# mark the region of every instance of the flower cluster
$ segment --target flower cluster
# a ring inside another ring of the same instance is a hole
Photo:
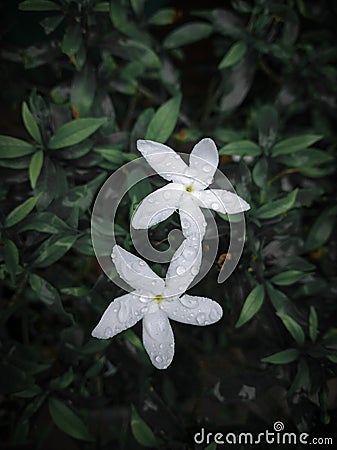
[[[174,357],[174,338],[169,319],[188,324],[202,326],[217,322],[222,316],[222,309],[219,304],[208,298],[189,295],[185,293],[191,283],[199,272],[202,259],[202,240],[205,233],[206,221],[200,208],[205,208],[228,214],[235,214],[250,209],[248,203],[234,193],[220,189],[207,189],[212,182],[219,162],[218,152],[213,140],[206,138],[197,143],[191,153],[188,166],[180,156],[169,147],[159,143],[147,140],[137,140],[137,148],[156,172],[170,183],[150,194],[140,203],[132,218],[132,226],[137,229],[146,229],[165,220],[175,211],[179,213],[184,240],[173,256],[164,279],[158,277],[144,261],[115,244],[112,253],[112,259],[121,278],[135,290],[116,299],[108,307],[92,334],[95,338],[108,339],[143,319],[143,344],[154,366],[161,370],[168,367]]]

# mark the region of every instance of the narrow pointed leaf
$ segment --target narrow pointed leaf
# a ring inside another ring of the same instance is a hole
[[[261,359],[262,362],[264,362],[272,364],[286,364],[290,363],[294,361],[298,358],[299,354],[299,350],[292,348],[282,351],[276,353]]]
[[[252,290],[246,299],[241,311],[239,318],[235,326],[237,328],[241,326],[248,321],[253,317],[254,317],[261,307],[263,303],[265,293],[263,285],[258,285]]]
[[[284,198],[267,203],[260,207],[256,212],[256,217],[260,219],[267,219],[275,217],[287,211],[292,208],[295,202],[298,191],[296,188],[294,191],[284,197]]]
[[[135,407],[132,404],[131,409],[131,429],[134,437],[139,444],[146,447],[158,448],[158,443],[156,438],[152,430],[140,416]]]
[[[283,140],[279,142],[273,147],[272,152],[272,156],[274,157],[278,156],[292,153],[308,148],[309,146],[322,139],[323,136],[319,135],[300,135],[302,136],[297,136]]]
[[[32,189],[34,189],[36,185],[37,180],[39,176],[43,165],[44,155],[43,151],[41,150],[40,150],[33,155],[30,162],[29,169],[29,176]]]
[[[9,213],[5,221],[5,227],[9,228],[9,227],[13,226],[18,223],[22,220],[32,211],[36,204],[39,198],[39,196],[35,196],[37,197],[33,197],[29,198]]]
[[[318,321],[316,309],[315,310],[314,306],[310,306],[309,321],[309,331],[310,339],[314,342],[316,341],[318,332]]]
[[[28,155],[35,151],[35,147],[31,144],[23,140],[19,139],[9,136],[4,135],[0,135],[0,159],[16,158]]]
[[[178,117],[180,108],[181,100],[181,95],[179,94],[166,102],[157,110],[150,122],[148,126],[145,139],[152,140],[162,143],[165,143],[171,135],[175,127]]]
[[[85,139],[96,131],[97,131],[100,126],[106,123],[106,118],[81,118],[83,119],[74,120],[63,125],[59,128],[51,138],[48,146],[52,149],[57,149],[77,144]]]
[[[23,102],[22,107],[22,116],[25,127],[28,132],[34,140],[41,144],[42,142],[40,131],[35,118],[29,109],[26,102]]]
[[[247,46],[245,42],[240,41],[232,45],[228,51],[220,62],[218,66],[220,70],[233,66],[241,61],[247,50]]]
[[[277,314],[280,318],[288,331],[297,343],[298,345],[303,346],[305,341],[305,335],[302,328],[301,327],[293,318],[288,315],[287,314],[278,312]]]
[[[164,47],[170,49],[180,47],[200,40],[208,37],[213,31],[213,27],[209,24],[202,22],[197,22],[193,23],[189,23],[181,26],[181,27],[174,30],[168,35],[164,41]]]
[[[287,286],[295,283],[304,277],[308,275],[307,274],[301,271],[295,270],[289,270],[276,275],[272,277],[270,281],[275,284],[281,286]]]

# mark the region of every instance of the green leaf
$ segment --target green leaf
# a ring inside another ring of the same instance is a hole
[[[17,248],[15,244],[12,240],[6,240],[4,243],[3,251],[4,261],[5,261],[6,267],[10,275],[12,283],[14,284],[15,280],[15,278],[19,263],[19,253]]]
[[[19,4],[19,10],[26,11],[51,11],[60,10],[60,5],[52,1],[44,0],[27,0]]]
[[[62,201],[62,205],[71,208],[78,207],[81,211],[85,211],[89,208],[93,201],[95,195],[97,191],[102,185],[106,178],[106,174],[107,173],[103,172],[95,178],[85,185],[79,186],[69,190],[67,194]]]
[[[301,358],[298,363],[297,368],[297,372],[294,380],[291,386],[288,391],[287,396],[288,397],[290,397],[298,391],[307,388],[308,390],[308,386],[310,381],[310,375],[308,365],[305,360],[306,359]]]
[[[52,236],[44,241],[37,250],[35,257],[33,260],[33,265],[36,267],[47,267],[51,265],[57,261],[67,253],[77,240],[78,236],[69,235],[60,237],[58,236]]]
[[[276,312],[277,316],[281,319],[284,325],[288,331],[297,343],[298,345],[303,346],[305,341],[305,335],[302,328],[301,327],[293,318],[286,314],[281,312]]]
[[[268,176],[268,163],[266,158],[262,157],[255,165],[252,172],[252,177],[254,181],[254,182],[258,187],[263,188],[266,184]]]
[[[131,404],[131,429],[134,437],[139,444],[145,447],[149,447],[158,448],[158,443],[156,438],[152,430],[140,416],[137,411],[135,407]]]
[[[39,195],[34,197],[29,198],[9,213],[5,220],[5,227],[9,228],[13,226],[21,221],[32,211],[36,204],[39,198]]]
[[[56,390],[61,390],[66,388],[72,383],[74,379],[74,375],[72,367],[70,367],[70,369],[61,376],[52,379],[49,385],[51,389]]]
[[[136,335],[134,331],[130,329],[124,331],[123,335],[133,346],[139,350],[144,353],[145,351],[143,344],[140,338]]]
[[[257,120],[259,136],[259,143],[262,148],[269,149],[273,144],[275,140],[277,135],[278,123],[278,115],[277,111],[273,106],[269,105],[265,105],[260,109]]]
[[[316,341],[318,332],[318,321],[316,309],[311,304],[310,308],[309,319],[309,331],[310,339],[314,342]]]
[[[275,284],[281,286],[286,286],[291,285],[295,283],[307,275],[306,273],[298,270],[289,270],[276,275],[271,278],[270,281]]]
[[[94,441],[93,436],[89,432],[85,424],[79,416],[74,413],[65,403],[54,397],[50,397],[48,405],[50,414],[54,422],[60,430],[76,439],[87,441]]]
[[[142,14],[144,10],[144,6],[145,0],[130,0],[131,5],[133,10],[137,16],[143,15]]]
[[[241,326],[255,316],[260,309],[263,303],[265,293],[263,285],[258,285],[252,290],[246,299],[243,306],[238,320],[235,326],[237,328]]]
[[[294,361],[298,358],[299,354],[299,350],[292,348],[282,351],[276,353],[261,359],[262,362],[264,362],[272,364],[286,364],[290,363]]]
[[[29,215],[25,222],[20,227],[20,231],[34,230],[43,233],[57,234],[60,233],[68,233],[73,230],[64,221],[54,214],[50,212],[37,212]]]
[[[145,139],[152,140],[162,143],[165,143],[171,135],[175,127],[176,123],[178,119],[181,101],[182,98],[180,94],[161,105],[154,115],[149,124],[146,133]]]
[[[25,127],[26,128],[28,132],[34,140],[41,144],[42,142],[40,131],[35,118],[29,109],[26,102],[23,102],[22,107],[22,116]]]
[[[267,203],[259,208],[256,212],[256,217],[260,219],[267,219],[275,217],[283,213],[292,208],[295,202],[298,191],[297,187],[295,190],[284,197],[284,198]]]
[[[241,61],[247,50],[247,46],[245,42],[241,41],[239,41],[231,46],[227,53],[224,56],[217,67],[221,70],[235,65]]]
[[[208,37],[213,31],[213,27],[209,24],[202,22],[195,22],[186,24],[172,31],[165,39],[163,45],[166,49],[171,49],[183,46],[200,40]]]
[[[111,21],[115,28],[121,31],[123,31],[126,25],[128,20],[127,15],[127,11],[124,5],[120,2],[116,2],[115,0],[111,0],[110,3],[110,7],[109,12]]]
[[[93,11],[98,12],[109,12],[109,2],[107,1],[105,2],[100,2],[96,4],[93,8]]]
[[[44,155],[43,151],[41,150],[33,154],[30,162],[29,169],[29,176],[32,189],[34,189],[36,185],[37,180],[39,176],[43,165]]]
[[[47,35],[53,32],[63,20],[65,16],[61,15],[56,15],[58,16],[53,16],[47,17],[40,21],[40,25],[42,26],[44,30]]]
[[[63,53],[64,53],[69,57],[71,57],[75,55],[79,50],[81,46],[82,42],[82,34],[81,27],[79,24],[75,24],[67,27],[62,43],[61,48]]]
[[[335,205],[326,209],[318,216],[310,229],[309,233],[306,239],[304,248],[307,253],[318,248],[324,245],[329,239],[334,229],[335,224],[336,220],[336,215],[337,209]]]
[[[9,136],[4,135],[0,135],[0,159],[16,158],[28,155],[35,151],[35,147],[31,144],[25,141]]]
[[[96,89],[96,79],[93,71],[87,64],[83,70],[76,74],[73,80],[71,91],[70,100],[73,107],[74,107],[81,118],[89,115],[94,100]]]
[[[82,118],[66,123],[59,128],[51,138],[48,146],[52,149],[57,149],[77,144],[85,139],[96,131],[97,131],[100,126],[107,122],[107,118]]]
[[[14,366],[4,363],[0,363],[0,394],[4,395],[9,394],[21,391],[28,388],[33,383],[31,379],[27,377],[25,373]]]
[[[222,147],[219,151],[219,155],[231,155],[246,156],[250,156],[254,157],[261,154],[261,150],[259,146],[255,143],[251,141],[247,140],[239,140],[241,141],[232,142]]]
[[[148,21],[149,24],[154,25],[160,26],[172,24],[176,15],[176,10],[173,8],[164,8],[157,11],[152,15]]]
[[[214,442],[210,443],[204,450],[216,450],[217,448],[217,444]]]
[[[322,139],[324,137],[320,135],[311,135],[303,135],[297,136],[283,140],[279,142],[273,147],[272,152],[272,156],[275,157],[280,155],[284,155],[296,152],[307,148],[314,143]]]
[[[278,157],[277,161],[289,167],[299,168],[301,172],[309,168],[317,169],[317,166],[328,163],[334,161],[334,156],[324,151],[311,148],[302,150],[294,154],[288,155],[283,155]]]

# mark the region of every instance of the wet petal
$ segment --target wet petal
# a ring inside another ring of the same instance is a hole
[[[147,292],[155,294],[162,291],[165,285],[164,280],[159,277],[142,259],[134,255],[115,244],[112,254],[112,259],[117,271],[123,280],[127,282],[132,287],[142,292]]]
[[[199,189],[204,189],[212,183],[215,172],[218,166],[219,160],[219,156],[217,148],[213,140],[209,138],[205,138],[195,145],[191,153],[190,158],[189,171],[188,169],[187,174],[194,176],[197,183],[193,184]]]
[[[154,366],[159,369],[166,369],[172,361],[174,354],[174,339],[173,332],[166,313],[159,309],[155,313],[145,314],[143,322],[143,344]]]
[[[179,322],[200,326],[212,324],[218,321],[222,316],[223,312],[221,306],[216,302],[208,298],[196,296],[184,295],[182,297],[171,302],[163,302],[160,306],[162,310],[166,312],[169,318]]]
[[[234,214],[242,212],[250,209],[250,205],[244,200],[236,194],[226,190],[218,189],[209,189],[204,191],[197,191],[192,193],[193,196],[198,205],[202,208],[212,209],[218,212],[226,214]]]
[[[178,208],[181,195],[182,195],[183,189],[182,185],[174,183],[170,183],[165,186],[153,192],[143,199],[133,215],[131,223],[134,228],[139,229],[145,229],[157,224],[165,220]]]
[[[144,306],[140,301],[138,296],[131,293],[132,294],[127,294],[117,298],[112,302],[110,304],[102,316],[98,324],[91,333],[94,338],[105,339],[111,338],[117,334],[135,325],[143,316],[142,310]]]
[[[202,251],[201,242],[197,237],[193,238],[185,239],[181,245],[176,251],[173,256],[167,271],[165,282],[166,287],[164,293],[165,297],[173,297],[182,295],[199,272],[202,258]]]
[[[181,222],[182,231],[183,235],[187,238],[196,237],[201,241],[205,233],[206,225],[206,220],[200,208],[197,203],[194,199],[191,193],[184,195],[183,199],[180,203],[179,209],[179,213]]]
[[[149,140],[137,140],[137,147],[147,161],[156,172],[165,179],[171,181],[184,184],[185,180],[184,174],[189,168],[176,152],[166,145]]]

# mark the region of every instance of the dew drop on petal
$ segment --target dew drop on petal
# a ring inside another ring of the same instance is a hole
[[[158,354],[155,358],[155,360],[157,363],[161,363],[163,360],[161,356],[159,355]]]
[[[163,348],[163,344],[160,344],[159,347],[161,350]]]
[[[111,328],[109,327],[107,327],[104,332],[104,337],[106,338],[110,338],[113,334],[113,332]]]
[[[145,266],[146,263],[144,261],[140,260],[138,264],[140,265],[138,266]]]
[[[195,276],[199,273],[199,270],[197,266],[193,266],[191,269],[191,274]]]
[[[144,314],[145,313],[148,311],[148,307],[142,307],[140,310],[140,312]]]
[[[211,204],[211,208],[215,210],[218,210],[219,208],[219,204],[214,202],[214,203]]]
[[[219,319],[220,316],[218,310],[215,308],[213,308],[210,312],[209,317],[211,321],[215,321]]]
[[[193,297],[189,297],[185,296],[185,297],[180,298],[180,302],[186,307],[189,308],[193,308],[193,309],[198,307],[199,306],[199,302],[197,298]],[[190,315],[193,316],[193,315],[194,314]]]
[[[164,192],[163,193],[163,198],[167,200],[171,198],[171,192],[166,191]]]
[[[196,316],[196,320],[199,325],[203,325],[205,324],[206,316],[204,313],[200,313]]]
[[[207,173],[209,173],[212,169],[213,168],[209,165],[207,164],[203,166],[202,170]]]
[[[176,271],[178,275],[183,275],[181,274],[185,273],[186,270],[185,267],[181,266],[178,266],[176,270]]]
[[[153,197],[148,197],[147,199],[148,203],[152,203],[150,204],[154,203],[154,201]]]
[[[121,328],[119,326],[115,326],[115,333],[117,333],[121,331]]]

